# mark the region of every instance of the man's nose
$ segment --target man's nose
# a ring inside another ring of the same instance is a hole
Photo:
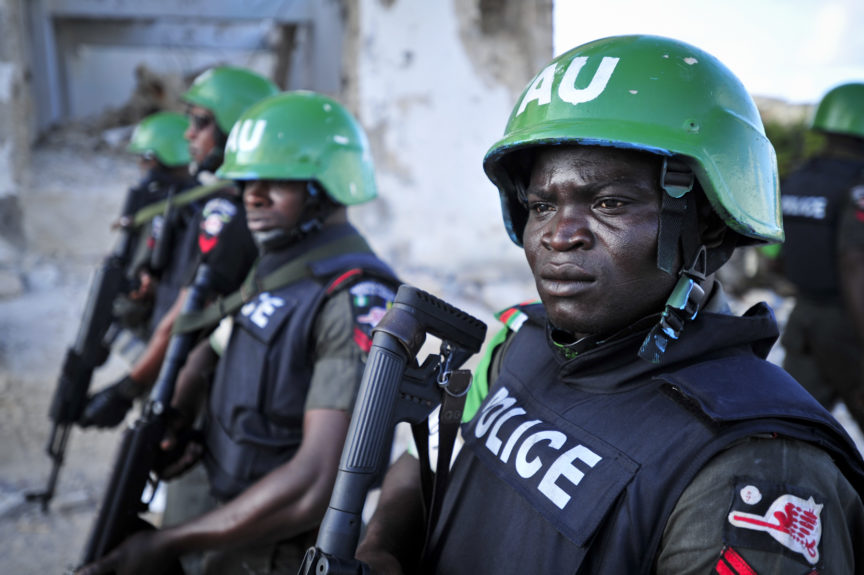
[[[254,182],[250,182],[245,186],[243,195],[244,201],[247,207],[260,207],[267,204],[268,194],[268,188],[260,182],[256,181]]]
[[[589,247],[593,245],[594,237],[590,228],[588,216],[583,209],[568,208],[560,209],[553,219],[549,233],[546,238],[546,242],[549,247],[558,251],[566,251],[578,247]]]

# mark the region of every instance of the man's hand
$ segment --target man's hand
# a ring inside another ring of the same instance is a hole
[[[114,427],[123,421],[127,413],[132,406],[134,398],[141,394],[145,388],[126,375],[123,379],[90,396],[79,421],[80,427],[87,427],[94,426],[99,428]]]
[[[169,428],[159,446],[166,455],[164,466],[159,472],[160,479],[171,480],[183,474],[197,464],[203,454],[203,434],[198,430],[187,427],[180,428]]]
[[[155,295],[156,281],[147,271],[141,270],[138,275],[139,284],[137,288],[128,294],[130,300],[135,301],[150,299]]]
[[[128,575],[161,575],[172,571],[171,566],[176,559],[168,550],[163,531],[141,531],[132,536],[106,556],[77,570],[75,575],[96,575],[105,574]]]

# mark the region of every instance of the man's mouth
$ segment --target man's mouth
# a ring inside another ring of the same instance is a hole
[[[538,275],[538,288],[550,295],[561,297],[573,296],[587,289],[593,284],[595,280],[594,276],[588,273],[579,267],[574,265],[566,264],[568,265],[560,265],[546,266]]]
[[[247,213],[247,224],[250,229],[261,230],[266,229],[273,226],[266,216],[259,216]]]

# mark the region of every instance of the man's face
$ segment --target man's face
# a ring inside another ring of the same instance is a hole
[[[137,162],[140,174],[143,176],[147,174],[152,170],[158,168],[159,162],[155,158],[148,155],[140,155]]]
[[[210,110],[196,106],[191,106],[186,113],[189,120],[189,126],[185,132],[184,136],[188,142],[189,151],[193,161],[197,164],[201,165],[216,145],[218,128],[216,124],[215,118]]]
[[[650,313],[660,312],[677,279],[657,269],[656,261],[660,194],[660,160],[650,155],[611,148],[591,147],[555,147],[538,152],[531,173],[527,196],[529,214],[523,237],[525,253],[535,278],[537,289],[553,325],[579,338],[589,335],[611,335]]]
[[[292,181],[258,180],[248,182],[245,187],[243,195],[244,204],[246,209],[248,226],[251,232],[264,232],[275,229],[291,230],[300,222],[307,196],[306,182]]]

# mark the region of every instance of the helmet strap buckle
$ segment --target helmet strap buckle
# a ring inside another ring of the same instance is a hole
[[[678,269],[679,241],[684,239],[682,234],[690,223],[686,220],[689,211],[691,219],[694,215],[695,205],[691,198],[692,194],[688,194],[693,188],[695,181],[694,173],[683,160],[675,157],[664,157],[661,172],[661,186],[665,192],[661,196],[661,204],[658,237],[657,267],[672,276]]]
[[[695,177],[691,169],[683,159],[676,157],[664,157],[661,172],[661,185],[668,195],[674,198],[680,198],[693,189],[695,181]]]
[[[678,339],[687,322],[695,319],[706,298],[706,292],[703,286],[707,276],[707,250],[703,244],[699,248],[691,265],[681,271],[679,279],[668,299],[659,321],[653,326],[640,347],[639,357],[651,363],[658,364],[669,343]]]

